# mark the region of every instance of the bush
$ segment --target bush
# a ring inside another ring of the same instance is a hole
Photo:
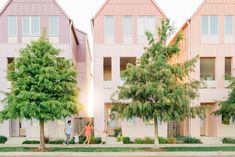
[[[4,136],[0,136],[0,143],[5,143],[7,141],[7,137]]]
[[[131,144],[131,141],[129,137],[123,137],[123,144]]]
[[[25,142],[24,140],[22,144],[40,144],[40,141],[34,140],[25,140]]]
[[[145,137],[143,141],[144,144],[154,144],[154,139],[147,137]]]
[[[79,136],[79,144],[83,144],[85,142],[86,138],[85,136]]]
[[[223,144],[235,144],[235,139],[231,138],[223,138],[222,140]]]
[[[137,138],[134,140],[134,144],[144,144],[144,142],[141,138]]]
[[[123,136],[120,136],[120,135],[116,138],[117,142],[123,142]]]
[[[177,137],[177,138],[180,143],[189,144],[202,144],[202,141],[199,139],[192,137]]]
[[[62,144],[66,141],[62,139],[58,139],[60,140],[53,140],[48,142],[48,144]]]
[[[121,133],[121,128],[118,128],[114,129],[114,137],[118,137]]]
[[[91,144],[100,144],[102,142],[102,138],[98,137],[91,137],[90,145]]]
[[[176,144],[177,142],[176,138],[170,137],[172,138],[168,138],[167,141],[168,144]]]
[[[159,137],[159,144],[167,144],[167,139],[162,137]]]

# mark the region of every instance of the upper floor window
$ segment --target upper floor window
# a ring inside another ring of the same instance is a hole
[[[40,34],[40,17],[38,16],[24,16],[22,22],[22,26],[23,26],[22,30],[23,32],[23,36],[39,36]]]
[[[131,44],[133,42],[132,29],[132,16],[124,16],[123,23],[123,43],[127,44]]]
[[[224,29],[225,36],[226,35],[232,35],[233,33],[233,16],[225,16],[224,22],[225,20],[224,26],[225,31]]]
[[[218,35],[218,16],[202,16],[202,34],[205,35],[209,35],[207,36],[214,35]]]
[[[59,35],[59,17],[57,16],[50,16],[49,19],[49,36],[54,37],[58,37]]]
[[[104,42],[108,44],[110,44],[114,43],[114,17],[112,16],[105,16],[104,23],[104,37],[105,41]]]
[[[145,36],[146,31],[147,32],[152,32],[150,33],[155,34],[156,32],[155,16],[139,16],[138,19],[138,43],[141,43],[142,44],[147,42],[147,40]]]
[[[17,29],[18,25],[17,24],[17,16],[8,16],[8,37],[17,37]]]

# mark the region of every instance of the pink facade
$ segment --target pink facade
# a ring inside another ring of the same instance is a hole
[[[29,42],[38,38],[43,31],[46,30],[49,39],[54,45],[56,47],[62,49],[61,56],[72,60],[79,74],[78,79],[78,86],[81,88],[80,97],[81,102],[85,107],[88,103],[88,97],[91,74],[91,70],[90,66],[91,58],[88,42],[86,34],[74,28],[73,22],[60,7],[55,0],[9,0],[9,1],[0,13],[0,28],[1,32],[0,39],[0,84],[1,82],[0,90],[6,91],[10,86],[6,79],[6,71],[9,58],[14,58],[20,55],[19,54],[18,50],[24,47]],[[29,121],[10,120],[0,124],[0,134],[10,137],[26,136],[28,138],[39,138],[39,129],[38,122],[33,120]],[[62,121],[48,122],[45,129],[46,135],[50,138],[60,138],[65,136],[63,132],[65,121],[61,120]],[[87,111],[84,109],[84,113],[76,117],[68,118],[73,120],[74,125],[76,125],[78,117],[82,118],[87,116]],[[14,21],[17,25],[13,27],[9,26],[11,16]],[[14,35],[9,35],[12,30]],[[1,93],[0,98],[5,97]],[[0,104],[1,108],[3,108],[4,104]],[[50,23],[50,19],[55,19]],[[24,34],[26,31],[27,35]],[[51,35],[54,31],[55,33]]]
[[[125,69],[126,63],[135,62],[136,58],[140,57],[144,51],[143,49],[146,44],[146,38],[144,34],[145,31],[150,31],[156,35],[156,27],[160,25],[161,19],[167,18],[153,0],[107,0],[92,20],[92,25],[94,41],[93,65],[94,75],[94,122],[95,128],[101,131],[103,130],[107,130],[109,135],[113,135],[113,130],[117,128],[122,128],[122,132],[124,136],[135,137],[150,137],[154,135],[152,124],[137,118],[129,120],[115,120],[111,118],[112,114],[110,110],[111,97],[113,93],[122,82],[120,75],[121,70]],[[161,136],[167,136],[167,125],[163,123],[159,130]]]
[[[218,108],[217,102],[226,98],[228,91],[227,87],[229,82],[225,78],[225,73],[230,74],[234,76],[235,56],[235,29],[234,25],[235,17],[235,4],[233,0],[205,0],[202,4],[189,20],[184,25],[179,32],[184,33],[184,39],[181,43],[181,54],[175,58],[178,61],[183,61],[194,58],[198,55],[201,59],[196,63],[195,72],[191,74],[190,79],[201,80],[206,84],[206,87],[202,87],[199,91],[199,98],[193,102],[193,105],[205,105],[208,107],[207,112],[207,118],[200,120],[199,118],[185,121],[181,128],[181,135],[189,135],[197,137],[203,136],[216,137],[225,137],[234,136],[235,127],[233,122],[229,125],[224,125],[222,122],[222,117],[214,117],[211,113]]]

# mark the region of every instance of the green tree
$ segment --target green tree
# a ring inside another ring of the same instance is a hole
[[[227,75],[226,76],[230,82],[229,89],[229,93],[227,99],[218,103],[219,107],[219,109],[213,113],[216,116],[222,116],[223,122],[223,123],[228,125],[230,124],[230,120],[231,120],[235,121],[235,77],[234,77]]]
[[[182,39],[182,35],[177,36],[176,40],[170,46],[166,46],[166,42],[172,34],[174,30],[170,24],[169,20],[163,20],[158,30],[159,39],[157,41],[151,33],[146,33],[148,41],[148,45],[145,49],[145,51],[136,64],[128,64],[126,70],[121,73],[121,77],[124,81],[124,85],[119,87],[113,96],[113,111],[117,111],[124,118],[129,118],[138,117],[147,120],[154,120],[155,136],[155,148],[159,148],[158,135],[158,122],[165,122],[173,120],[177,121],[181,121],[187,118],[192,118],[203,114],[203,109],[199,107],[190,107],[191,101],[197,97],[197,91],[200,85],[200,81],[189,80],[189,74],[193,71],[194,65],[197,60],[197,57],[184,63],[170,63],[172,57],[180,52],[179,43]]]
[[[7,79],[11,82],[11,87],[8,93],[6,93],[5,104],[6,104],[4,110],[0,112],[1,119],[26,119],[28,120],[35,119],[39,120],[40,132],[40,150],[44,150],[45,146],[44,123],[48,121],[52,121],[78,113],[79,109],[79,104],[78,97],[79,91],[77,85],[77,74],[71,61],[59,57],[60,50],[53,47],[53,45],[42,35],[38,40],[32,42],[24,48],[20,50],[20,56],[14,60],[14,62],[9,65],[7,73]]]

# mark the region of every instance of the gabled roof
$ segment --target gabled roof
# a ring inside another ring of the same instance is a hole
[[[79,44],[77,35],[76,34],[76,30],[74,29],[76,29],[71,18],[69,18],[69,17],[62,7],[58,4],[57,0],[52,0],[54,3],[59,9],[63,14],[69,21],[70,22],[72,23],[72,31],[75,37],[75,39],[77,43],[78,44]],[[8,0],[8,1],[0,12],[0,15],[2,15],[2,14],[7,8],[13,0]]]
[[[92,23],[94,26],[94,20],[101,12],[106,6],[110,0],[106,0],[101,7],[96,13],[94,17],[92,19]],[[154,0],[150,0],[156,8],[156,10],[157,8],[164,17],[165,18],[167,19],[168,18],[164,12],[162,10],[157,4]]]

